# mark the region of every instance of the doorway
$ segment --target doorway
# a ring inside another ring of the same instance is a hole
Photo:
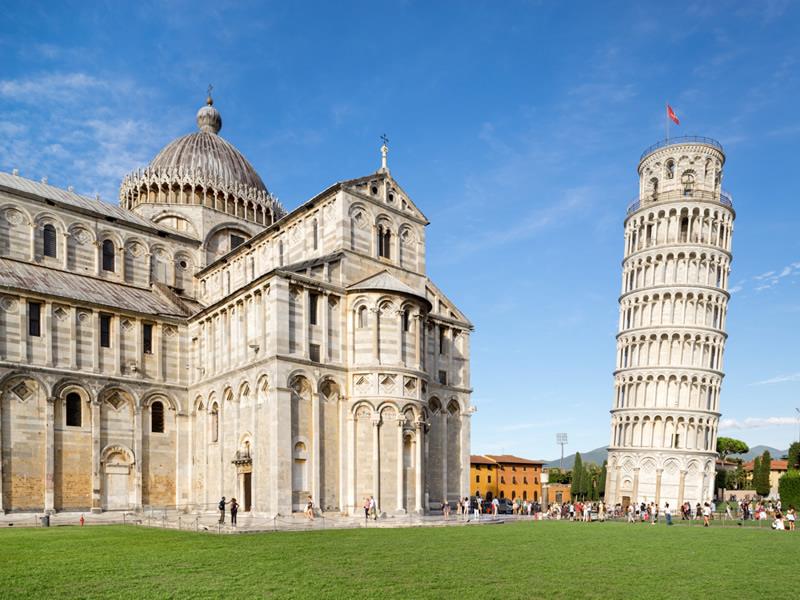
[[[250,512],[251,510],[252,489],[251,484],[251,472],[247,472],[243,474],[243,485],[244,507],[244,512]]]

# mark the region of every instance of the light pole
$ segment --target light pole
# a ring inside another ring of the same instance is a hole
[[[798,414],[798,442],[800,442],[800,408],[797,408],[796,406],[796,411]]]
[[[564,446],[568,443],[568,438],[567,433],[557,433],[556,436],[557,442],[561,447],[561,451],[560,470],[563,474]]]

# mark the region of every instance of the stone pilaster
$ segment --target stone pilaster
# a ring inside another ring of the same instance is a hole
[[[49,514],[55,512],[54,507],[55,452],[54,429],[54,406],[57,398],[53,396],[46,397],[45,436],[45,490],[44,505],[45,513]]]

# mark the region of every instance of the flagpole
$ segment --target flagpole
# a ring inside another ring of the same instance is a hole
[[[668,108],[668,104],[669,103],[665,104],[665,122],[666,140],[668,143],[669,139],[669,121]]]

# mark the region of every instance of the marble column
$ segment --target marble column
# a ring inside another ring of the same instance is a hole
[[[45,434],[45,483],[44,506],[45,513],[49,514],[55,512],[54,507],[54,480],[55,458],[54,425],[54,407],[55,403],[58,399],[53,396],[46,397]]]
[[[101,456],[101,424],[100,417],[101,407],[100,402],[93,399],[90,403],[91,416],[92,468],[92,480],[91,513],[102,513],[101,467],[100,460]]]
[[[135,487],[134,510],[138,511],[142,511],[142,479],[143,447],[143,421],[142,408],[139,406],[134,406],[134,451]]]
[[[614,496],[613,496],[612,500],[614,504],[621,503],[620,491],[621,487],[621,483],[622,475],[620,466],[616,466],[614,470],[615,474]]]
[[[635,503],[639,503],[639,499],[638,495],[639,489],[639,481],[640,467],[635,467],[634,470],[634,477],[632,497],[632,501]]]
[[[350,414],[347,418],[347,451],[346,455],[347,465],[347,503],[348,513],[352,515],[357,514],[357,494],[355,477],[356,459],[356,438],[357,432],[355,415]]]
[[[418,420],[415,424],[416,429],[415,444],[415,512],[422,515],[423,509],[423,465],[424,423]]]
[[[320,465],[320,448],[321,442],[320,429],[320,418],[321,412],[320,408],[321,398],[321,394],[317,391],[311,392],[312,425],[311,464],[312,481],[311,482],[311,492],[313,505],[321,509],[320,502],[320,476],[321,472]]]
[[[661,487],[662,481],[663,469],[656,469],[656,481],[655,502],[656,506],[660,506],[661,492]]]
[[[448,414],[444,406],[440,415],[441,425],[441,438],[442,442],[441,449],[442,485],[442,495],[444,500],[449,501],[448,478],[448,423]]]
[[[678,508],[680,509],[684,502],[685,482],[687,471],[685,470],[681,470],[680,473],[679,485],[678,496]]]
[[[404,462],[403,458],[404,442],[403,437],[405,420],[402,415],[398,415],[397,424],[398,433],[397,448],[397,480],[396,507],[398,512],[405,512],[404,476]]]
[[[378,514],[380,512],[380,506],[381,502],[380,495],[380,458],[379,435],[379,430],[381,422],[379,417],[377,418],[373,418],[371,422],[373,427],[372,443],[373,459],[372,480],[373,478],[373,492]]]
[[[321,311],[322,341],[322,346],[320,354],[320,358],[321,362],[326,363],[330,361],[331,352],[330,351],[329,328],[329,315],[330,311],[329,298],[329,292],[324,291],[320,298],[320,305],[318,309]]]
[[[7,398],[7,393],[0,391],[0,515],[5,514],[4,503],[3,480],[3,430],[2,426],[3,420],[3,406]]]

